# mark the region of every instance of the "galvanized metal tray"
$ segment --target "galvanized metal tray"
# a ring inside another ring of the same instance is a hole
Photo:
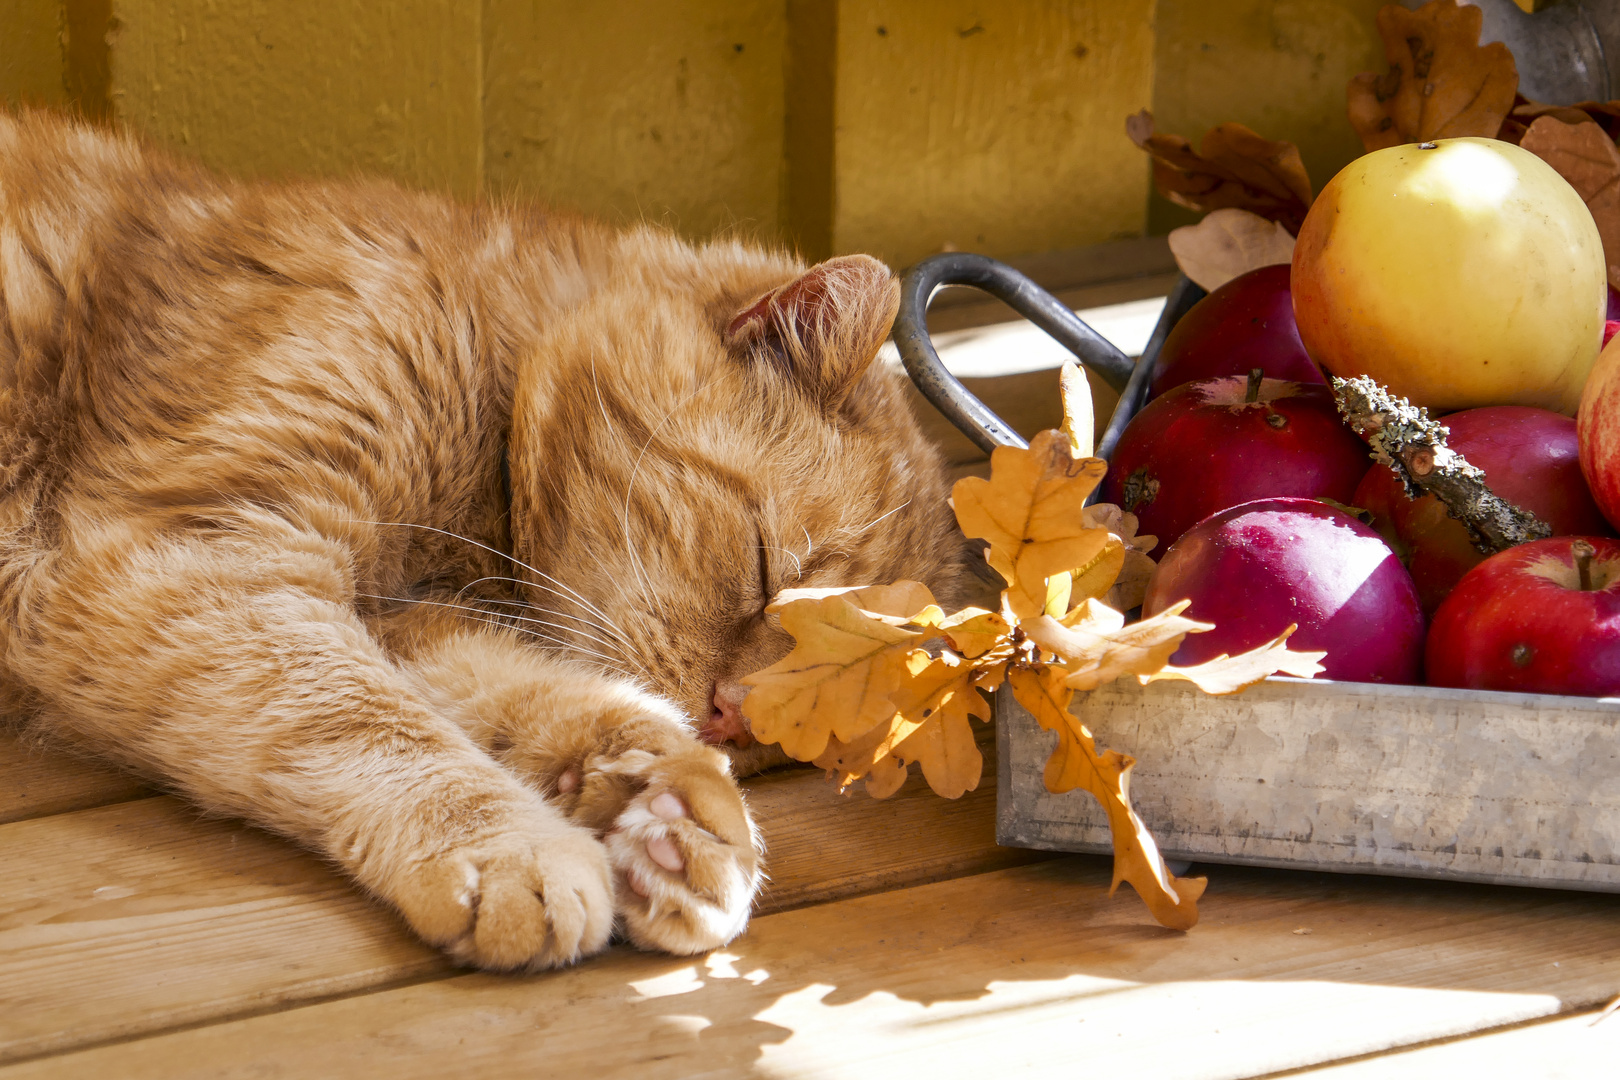
[[[1117,682],[1077,698],[1074,710],[1103,746],[1135,756],[1130,789],[1133,803],[1168,859],[1620,892],[1620,700],[1275,678],[1230,697],[1212,698],[1186,684]],[[926,260],[906,275],[895,339],[905,365],[922,392],[982,448],[1024,443],[947,373],[927,340],[926,302],[943,283],[983,287],[1033,319],[1123,393],[1098,452],[1107,458],[1126,422],[1145,401],[1149,373],[1169,329],[1204,293],[1185,279],[1173,293],[1147,349],[1125,378],[1120,355],[1053,299],[1010,269],[981,256],[953,254]],[[997,838],[1002,845],[1064,851],[1111,852],[1107,821],[1096,802],[1082,793],[1050,794],[1041,776],[1056,739],[1007,693],[998,693],[995,708],[998,741]]]

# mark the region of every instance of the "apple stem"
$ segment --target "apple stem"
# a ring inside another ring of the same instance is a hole
[[[1490,555],[1524,542],[1552,536],[1552,529],[1529,512],[1500,498],[1487,485],[1484,472],[1447,446],[1448,428],[1428,416],[1426,409],[1414,406],[1368,377],[1329,378],[1339,411],[1353,430],[1368,440],[1371,458],[1396,472],[1408,497],[1415,499],[1432,493],[1445,505],[1450,515],[1464,524],[1476,549]]]
[[[1579,590],[1584,591],[1592,591],[1591,562],[1596,553],[1593,545],[1586,541],[1578,539],[1571,544],[1571,551],[1575,560],[1575,565],[1578,574]]]
[[[1255,403],[1258,398],[1264,376],[1263,369],[1257,367],[1249,370],[1245,399],[1245,403]]]

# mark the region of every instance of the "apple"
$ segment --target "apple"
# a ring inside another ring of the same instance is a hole
[[[1577,431],[1581,469],[1597,505],[1610,523],[1620,523],[1620,347],[1611,343],[1605,346],[1586,384],[1577,415]]]
[[[1413,582],[1392,550],[1376,532],[1344,512],[1308,498],[1261,499],[1226,509],[1191,528],[1164,555],[1149,583],[1143,605],[1144,618],[1184,599],[1191,601],[1187,616],[1215,624],[1213,631],[1188,636],[1171,661],[1178,665],[1194,664],[1261,645],[1292,624],[1299,625],[1288,646],[1298,650],[1326,649],[1325,676],[1336,680],[1405,683],[1417,681],[1423,647],[1424,621]]]
[[[1573,188],[1541,159],[1515,145],[1481,137],[1391,147],[1361,156],[1330,180],[1312,206],[1299,232],[1292,265],[1292,297],[1300,336],[1314,361],[1337,376],[1369,376],[1417,405],[1448,410],[1503,404],[1531,405],[1573,415],[1600,345],[1607,308],[1606,265],[1593,217]]]
[[[1495,554],[1468,572],[1435,614],[1426,650],[1427,672],[1431,685],[1476,689],[1599,696],[1620,695],[1620,540],[1604,537],[1565,537],[1529,542]]]
[[[1558,535],[1607,534],[1611,532],[1581,475],[1575,420],[1548,410],[1517,406],[1498,406],[1462,411],[1443,418],[1449,432],[1447,445],[1484,471],[1488,485],[1498,496],[1536,515]],[[1467,571],[1487,558],[1472,543],[1465,528],[1433,495],[1414,500],[1407,497],[1394,472],[1385,465],[1372,465],[1350,502],[1373,513],[1373,525],[1406,559],[1425,611],[1431,614]]]
[[[1222,285],[1191,308],[1169,333],[1155,362],[1150,390],[1154,398],[1182,383],[1223,376],[1245,375],[1255,366],[1272,378],[1308,383],[1325,383],[1325,379],[1306,353],[1296,328],[1289,283],[1291,271],[1286,263],[1255,269]]]
[[[1139,516],[1140,532],[1155,535],[1165,547],[1203,518],[1238,503],[1273,496],[1325,497],[1347,503],[1369,466],[1366,446],[1341,420],[1327,387],[1259,377],[1258,369],[1247,378],[1235,376],[1182,384],[1149,403],[1122,432],[1103,485],[1103,499]]]

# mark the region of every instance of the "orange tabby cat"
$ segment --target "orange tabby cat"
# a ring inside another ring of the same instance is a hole
[[[696,248],[649,227],[621,231],[524,207],[467,206],[379,182],[235,184],[124,139],[36,113],[0,117],[0,701],[36,734],[114,758],[215,811],[247,817],[323,853],[458,960],[494,969],[551,967],[603,948],[616,924],[638,945],[684,953],[715,947],[741,932],[761,876],[760,842],[718,742],[749,743],[736,678],[779,657],[790,643],[761,609],[779,588],[920,578],[952,594],[964,565],[937,455],[920,438],[893,375],[871,365],[896,310],[897,284],[875,259],[848,256],[815,266],[730,241]],[[738,755],[745,768],[770,760],[758,747]]]

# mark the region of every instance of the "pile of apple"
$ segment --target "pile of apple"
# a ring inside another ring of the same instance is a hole
[[[1189,615],[1216,624],[1216,631],[1190,636],[1173,661],[1183,665],[1254,647],[1296,622],[1295,649],[1324,649],[1327,678],[1582,695],[1620,695],[1620,382],[1620,345],[1608,346],[1620,314],[1593,219],[1575,190],[1539,158],[1507,142],[1457,139],[1380,150],[1354,161],[1323,189],[1300,230],[1292,264],[1255,270],[1215,290],[1178,322],[1156,362],[1151,400],[1128,426],[1114,454],[1102,497],[1139,516],[1141,533],[1159,536],[1162,555],[1142,608],[1146,616],[1188,598]],[[1339,415],[1323,375],[1368,376],[1443,420],[1450,447],[1484,472],[1491,491],[1550,525],[1554,536],[1486,556],[1435,497],[1409,498],[1392,469],[1371,462],[1368,446]]]

